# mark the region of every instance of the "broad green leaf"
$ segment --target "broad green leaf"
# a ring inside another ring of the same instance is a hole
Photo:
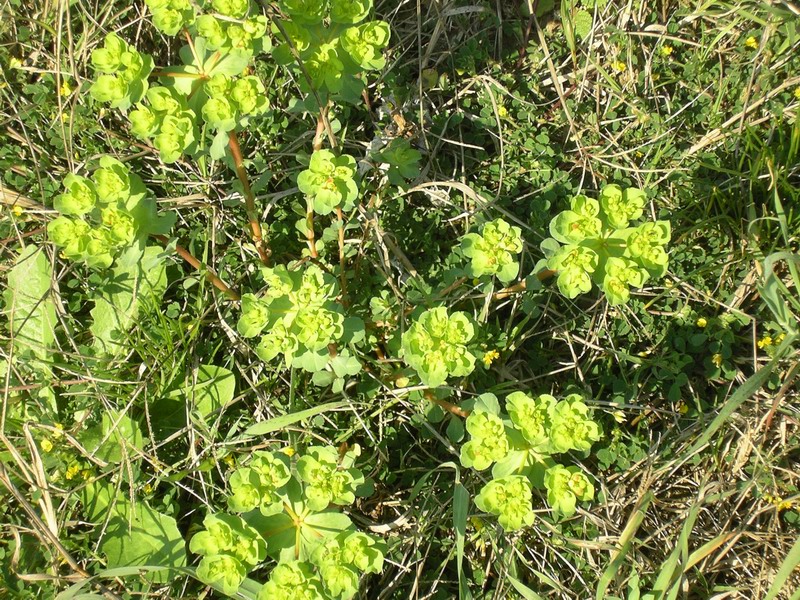
[[[126,347],[125,340],[128,331],[134,324],[144,300],[155,304],[159,302],[166,288],[166,272],[161,249],[156,247],[147,247],[139,261],[127,260],[137,251],[134,247],[119,261],[112,271],[110,279],[98,293],[91,314],[93,321],[90,330],[95,337],[94,347],[98,354],[114,356],[124,351]]]
[[[109,463],[118,464],[127,459],[135,458],[144,447],[144,437],[138,423],[130,418],[127,414],[122,414],[115,411],[108,411],[103,414],[101,424],[88,430],[81,436],[81,440],[87,450],[91,452],[99,459]]]
[[[143,503],[139,503],[125,515],[119,514],[111,518],[101,542],[101,550],[106,555],[108,567],[121,567],[142,565],[168,567],[182,567],[186,565],[186,554],[185,543],[174,518],[161,514]],[[173,575],[168,571],[154,571],[145,576],[156,583],[167,583]]]
[[[196,380],[187,382],[187,387],[183,389],[192,406],[204,417],[221,408],[233,400],[235,389],[235,378],[232,372],[225,368],[212,365],[200,365],[197,370]]]
[[[7,281],[7,289],[4,294],[5,302],[5,311],[11,326],[11,333],[16,350],[23,355],[31,354],[45,361],[49,350],[55,339],[56,315],[55,304],[50,291],[52,268],[45,252],[33,245],[29,245],[19,253],[14,266],[8,274]]]

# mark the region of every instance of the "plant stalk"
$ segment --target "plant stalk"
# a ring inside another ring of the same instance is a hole
[[[256,249],[263,264],[269,266],[270,262],[269,257],[270,253],[263,238],[262,231],[255,205],[255,199],[244,164],[243,157],[237,134],[234,129],[229,132],[229,145],[235,166],[237,175],[242,185],[245,199],[246,212],[249,220],[253,239]]]
[[[177,244],[174,251],[188,263],[197,270],[202,272],[209,281],[218,289],[222,292],[230,299],[236,301],[240,300],[240,295],[233,290],[211,270],[204,265],[185,248]],[[166,246],[169,241],[167,237],[162,235],[154,235],[153,237],[157,239]]]

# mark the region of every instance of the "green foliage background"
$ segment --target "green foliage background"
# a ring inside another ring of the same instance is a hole
[[[338,387],[261,360],[235,327],[241,310],[173,252],[175,239],[237,291],[259,291],[264,283],[247,226],[248,217],[231,157],[161,163],[154,148],[131,135],[126,118],[90,98],[90,53],[114,30],[161,65],[178,63],[180,41],[159,34],[142,2],[3,0],[0,24],[0,233],[4,296],[0,457],[0,598],[55,598],[77,584],[106,597],[202,598],[205,587],[192,577],[187,541],[201,527],[205,512],[223,509],[225,480],[237,462],[264,446],[301,452],[309,444],[359,444],[366,450],[358,462],[373,491],[347,510],[353,522],[389,545],[384,570],[361,581],[362,598],[557,598],[796,597],[800,509],[798,487],[798,235],[800,231],[800,31],[796,6],[789,2],[502,1],[376,2],[374,13],[392,26],[386,65],[368,77],[367,102],[337,105],[328,117],[347,153],[363,162],[361,206],[348,213],[343,234],[350,308],[371,316],[360,376],[349,372]],[[586,396],[605,435],[591,452],[573,458],[593,476],[596,498],[570,519],[557,519],[540,503],[532,526],[509,536],[473,502],[486,477],[459,467],[459,448],[466,440],[463,418],[451,410],[487,391],[502,397],[515,390]],[[608,182],[646,191],[645,217],[672,222],[669,272],[615,308],[596,291],[569,301],[535,276],[550,222],[578,192],[593,196]],[[178,214],[162,272],[120,273],[114,289],[100,275],[62,259],[43,231],[66,173],[83,172],[104,153],[124,160],[155,193],[160,209]],[[311,154],[316,118],[305,111],[299,81],[266,54],[254,63],[271,108],[249,122],[241,144],[275,265],[300,257],[306,248],[305,203],[294,187]],[[423,308],[440,304],[469,312],[481,325],[478,365],[469,379],[426,392],[399,359],[399,334]],[[521,229],[525,244],[519,259],[526,286],[507,289],[492,279],[459,281],[464,258],[453,252],[461,237],[498,216]],[[420,157],[383,175],[368,147],[375,140],[407,140]],[[337,218],[317,218],[320,260],[339,265]],[[143,564],[131,549],[155,546],[178,571],[115,568]],[[164,289],[160,304],[139,300],[142,285]],[[94,299],[116,294],[117,313]],[[103,356],[88,349],[104,342],[117,347]],[[115,543],[126,534],[137,541],[126,548]]]

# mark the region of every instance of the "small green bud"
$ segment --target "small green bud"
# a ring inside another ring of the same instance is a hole
[[[66,215],[82,215],[88,213],[95,207],[97,200],[97,196],[94,183],[86,178],[72,174],[68,174],[64,179],[63,185],[66,191],[55,198],[54,203],[54,208],[59,212]]]
[[[116,75],[110,74],[101,74],[92,85],[90,89],[90,94],[96,101],[114,103],[121,101],[127,96],[128,90],[128,86],[121,78]]]

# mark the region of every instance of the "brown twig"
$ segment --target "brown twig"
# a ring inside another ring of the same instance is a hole
[[[261,260],[265,265],[269,266],[269,252],[263,239],[261,227],[255,205],[255,199],[244,164],[243,157],[237,134],[234,129],[229,132],[229,146],[234,162],[237,175],[242,185],[244,194],[246,211],[249,220],[252,233],[252,237],[257,251]]]
[[[342,304],[346,309],[348,305],[347,298],[346,270],[345,249],[344,243],[345,237],[345,225],[343,212],[341,208],[337,206],[336,211],[339,224],[338,238],[339,250],[340,275],[342,299]]]
[[[211,270],[196,258],[186,249],[179,245],[176,245],[175,250],[176,253],[198,271],[201,271],[212,284],[226,295],[230,299],[236,301],[240,300],[240,295],[233,290]],[[168,237],[161,235],[152,236],[157,239],[166,246],[169,242]]]
[[[438,399],[432,391],[427,391],[423,394],[426,399],[438,405],[445,410],[453,414],[466,419],[470,414],[470,411],[465,410],[443,399]]]
[[[503,299],[517,293],[524,292],[527,288],[525,280],[503,289],[495,293],[492,298],[495,300]],[[537,274],[536,276],[539,281],[543,281],[555,275],[556,271],[545,269]]]

